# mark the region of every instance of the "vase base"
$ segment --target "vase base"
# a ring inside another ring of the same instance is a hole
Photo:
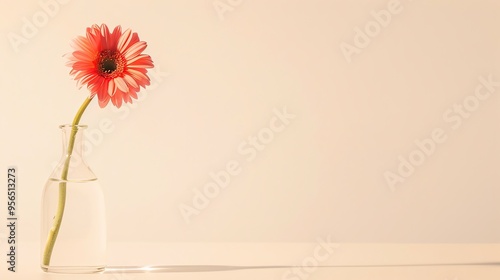
[[[55,266],[46,266],[42,265],[41,268],[44,272],[52,273],[71,274],[85,274],[100,273],[104,272],[105,268],[105,266]]]

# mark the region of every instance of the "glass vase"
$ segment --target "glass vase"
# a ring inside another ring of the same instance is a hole
[[[58,164],[48,179],[44,189],[42,198],[41,237],[41,269],[47,272],[66,273],[95,273],[104,271],[106,260],[106,229],[104,197],[97,178],[84,159],[84,132],[87,126],[81,125],[60,125],[63,141],[63,155]]]

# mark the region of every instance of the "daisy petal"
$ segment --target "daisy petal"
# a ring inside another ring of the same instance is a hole
[[[127,60],[131,59],[135,57],[141,53],[146,49],[147,45],[147,43],[142,41],[136,43],[126,50],[123,54]]]
[[[139,88],[139,86],[135,80],[129,75],[124,75],[124,77],[123,77],[125,81],[126,81],[128,85],[132,86],[134,88]]]
[[[115,93],[117,89],[116,82],[115,84],[114,80],[110,80],[112,81],[109,81],[108,88],[108,94],[109,96],[113,96]]]
[[[114,81],[116,84],[118,88],[119,89],[123,92],[127,92],[128,90],[128,89],[127,85],[125,81],[122,77],[118,77],[114,79]]]
[[[131,34],[131,30],[129,29],[127,29],[121,36],[119,39],[117,47],[117,51],[121,52],[121,53],[127,48],[130,41],[132,39]]]

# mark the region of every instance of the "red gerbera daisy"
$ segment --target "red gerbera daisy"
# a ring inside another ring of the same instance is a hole
[[[108,103],[110,99],[117,108],[121,106],[123,101],[127,103],[132,103],[132,98],[137,99],[137,93],[141,88],[150,84],[150,80],[147,74],[147,68],[153,68],[153,63],[150,56],[142,53],[147,46],[146,42],[140,41],[138,35],[129,29],[122,32],[121,26],[116,26],[111,34],[106,24],[102,24],[101,26],[95,25],[86,29],[86,37],[78,36],[73,42],[74,51],[68,56],[69,59],[68,66],[72,67],[70,73],[78,82],[79,88],[86,84],[91,93],[90,98],[97,94],[100,107],[105,107]]]

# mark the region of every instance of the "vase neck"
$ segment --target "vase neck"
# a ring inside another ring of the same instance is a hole
[[[60,127],[62,134],[62,140],[63,147],[62,156],[57,166],[50,177],[56,180],[64,180],[64,179],[76,181],[94,180],[97,178],[88,165],[84,157],[85,156],[84,149],[85,135],[84,133],[87,126],[81,125],[74,126],[72,125],[61,125]]]
[[[63,147],[62,153],[64,157],[70,156],[73,157],[78,157],[83,158],[84,131],[86,130],[87,126],[83,125],[61,125],[60,127],[62,134],[62,149]]]

